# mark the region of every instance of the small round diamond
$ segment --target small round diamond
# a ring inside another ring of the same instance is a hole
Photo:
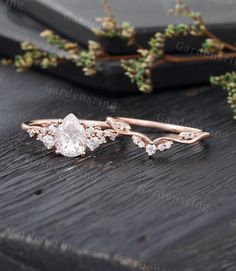
[[[158,150],[162,152],[163,151],[167,149],[170,149],[173,143],[172,141],[165,141],[167,142],[163,142],[158,145]]]
[[[105,130],[104,132],[104,136],[109,138],[110,140],[114,141],[116,139],[117,135],[114,131],[110,130]]]
[[[139,138],[137,136],[133,136],[132,139],[134,143],[134,144],[138,145],[139,141]]]
[[[42,127],[44,128],[40,128],[39,132],[43,135],[45,135],[47,132],[46,128]]]
[[[87,144],[88,148],[92,151],[93,151],[97,148],[99,147],[100,143],[99,139],[97,137],[93,137],[89,139],[88,138]]]
[[[48,128],[49,133],[53,135],[55,134],[57,129],[54,125],[50,125]]]
[[[185,140],[189,140],[193,139],[195,135],[194,132],[181,132],[179,135],[180,138]]]
[[[49,149],[53,148],[55,141],[54,143],[54,139],[53,136],[49,135],[44,135],[46,136],[43,136],[42,140],[41,140],[45,146]]]
[[[157,149],[156,145],[152,144],[148,144],[146,147],[146,151],[148,154],[150,156],[156,153]]]
[[[118,121],[113,124],[117,127],[115,128],[117,128],[123,131],[130,131],[131,129],[130,125],[127,123],[122,121]]]
[[[87,134],[90,136],[92,136],[94,134],[94,130],[95,130],[93,125],[90,125],[86,130]]]
[[[99,138],[99,143],[101,144],[106,143],[106,138],[103,136]]]
[[[42,141],[43,137],[43,135],[42,134],[38,134],[37,139],[37,140]]]
[[[135,145],[136,145],[140,148],[144,148],[145,147],[145,143],[142,139],[137,136],[133,136],[132,139]]]
[[[102,130],[98,130],[97,129],[96,134],[98,138],[102,138],[104,133],[103,132]]]
[[[27,131],[30,137],[34,137],[36,133],[35,132],[33,129],[28,129]]]

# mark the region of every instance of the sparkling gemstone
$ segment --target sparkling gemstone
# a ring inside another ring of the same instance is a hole
[[[114,131],[109,130],[105,130],[104,132],[104,136],[109,138],[110,140],[114,141],[116,139],[117,135]]]
[[[39,132],[43,135],[45,135],[47,131],[46,128],[40,128]]]
[[[195,134],[192,132],[181,132],[179,135],[180,138],[182,139],[189,140],[194,138]]]
[[[117,135],[116,133],[112,133],[110,136],[110,140],[114,141],[116,139]]]
[[[126,131],[132,130],[131,129],[131,128],[129,124],[125,122],[120,121],[116,121],[118,122],[115,122],[115,126],[119,129],[123,131],[127,130]]]
[[[132,139],[135,145],[138,145],[140,139],[136,136],[133,136]]]
[[[57,152],[67,157],[75,157],[84,154],[87,143],[87,136],[86,131],[82,124],[80,122],[76,117],[75,115],[71,114],[68,115],[68,116],[63,119],[62,123],[58,128],[55,134],[55,145],[57,149]]]
[[[27,131],[30,137],[34,137],[35,135],[35,131],[32,129],[28,129]]]
[[[145,142],[140,138],[136,136],[134,136],[132,137],[134,144],[135,144],[140,148],[144,148],[145,146]]]
[[[53,136],[56,132],[57,128],[53,125],[51,124],[48,128],[48,130]]]
[[[89,139],[88,138],[87,144],[88,148],[92,151],[93,151],[100,145],[100,141],[97,137],[93,137]]]
[[[98,138],[102,138],[104,133],[103,132],[102,130],[98,130],[97,129],[96,134]]]
[[[86,130],[86,131],[90,137],[91,136],[94,134],[94,129],[95,131],[94,126],[90,125],[92,126],[89,126]]]
[[[43,136],[41,141],[42,141],[45,146],[49,149],[53,148],[55,141],[54,142],[54,137],[50,135],[46,135],[44,136]]]
[[[103,136],[99,138],[99,143],[101,144],[106,143],[106,138]]]
[[[42,134],[38,134],[37,139],[37,140],[42,141],[43,137],[43,135]]]
[[[156,145],[152,144],[148,144],[146,147],[146,151],[148,154],[150,156],[156,153],[157,149]]]
[[[158,146],[158,150],[163,151],[167,149],[170,149],[173,143],[172,141],[165,141],[167,142],[160,143]]]

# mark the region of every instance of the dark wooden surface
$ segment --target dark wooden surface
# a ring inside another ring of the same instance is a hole
[[[149,264],[153,270],[195,270],[200,271],[221,270],[234,271],[236,267],[236,194],[235,145],[236,127],[230,110],[226,102],[226,93],[222,90],[208,87],[165,91],[150,95],[140,95],[124,98],[109,98],[93,94],[71,84],[32,71],[18,75],[11,67],[0,66],[0,200],[0,230],[19,233],[25,237],[29,234],[40,242],[44,239],[62,241],[68,245],[72,244],[82,250],[87,250],[89,255],[100,252],[119,259],[130,259]],[[123,138],[102,147],[94,153],[83,158],[71,159],[64,158],[44,149],[40,143],[31,140],[20,128],[21,121],[38,118],[64,117],[71,111],[81,118],[103,119],[107,116],[122,115],[189,125],[201,128],[212,133],[213,137],[203,143],[192,146],[175,145],[171,150],[158,154],[152,159],[148,159],[146,153],[134,146],[129,139]],[[63,260],[65,256],[52,257],[46,260],[35,260],[35,249],[0,238],[0,270],[55,270],[43,267],[43,263],[49,266],[58,259]],[[93,270],[93,260],[89,259],[85,264],[88,268],[71,267],[67,259],[67,268],[62,264],[56,270]],[[45,252],[38,250],[38,257],[44,259]],[[122,270],[115,266],[112,270]]]
[[[69,63],[61,65],[57,68],[45,71],[57,76],[64,78],[79,85],[85,86],[99,93],[126,95],[132,93],[138,92],[136,84],[132,84],[129,78],[124,73],[119,61],[110,61],[97,64],[97,72],[96,76],[89,77],[84,75],[80,68],[76,67],[73,63]],[[170,63],[154,68],[153,73],[153,81],[156,92],[160,89],[186,86],[198,84],[208,83],[210,75],[220,75],[224,73],[235,69],[235,59],[230,59],[226,61],[218,59],[210,62],[206,61],[189,63],[179,63],[174,64]],[[14,57],[16,54],[23,53],[20,49],[20,43],[24,41],[29,40],[33,42],[45,50],[56,50],[50,46],[38,35],[45,27],[24,15],[20,11],[14,12],[6,6],[1,6],[0,15],[0,54],[6,57]],[[182,39],[177,42],[179,43],[172,42],[172,47],[177,48],[179,54],[187,53],[191,54],[191,50],[196,51],[194,40]],[[229,27],[223,24],[220,28],[222,33],[224,33],[224,38],[230,37],[232,44],[235,38],[231,33],[235,32],[234,26]],[[54,22],[54,17],[50,17],[50,21]]]
[[[123,41],[118,39],[115,41],[109,38],[100,39],[91,30],[91,28],[98,27],[96,18],[105,16],[102,5],[102,1],[86,0],[33,0],[16,0],[22,7],[21,12],[29,15],[38,21],[74,40],[78,41],[86,47],[89,40],[96,40],[102,43],[109,53],[117,54],[131,53],[136,52],[136,47],[127,47]],[[158,31],[161,31],[170,23],[176,24],[185,22],[190,23],[191,19],[179,18],[171,15],[167,15],[169,9],[174,7],[176,1],[172,0],[149,0],[143,1],[123,0],[121,1],[111,0],[110,3],[119,22],[129,21],[136,29],[137,38],[140,44],[146,47],[150,38]],[[235,9],[235,2],[232,0],[223,1],[213,0],[205,2],[201,1],[188,0],[185,2],[195,10],[202,12],[207,23],[212,31],[233,43],[230,29],[235,30],[236,24],[234,13]],[[172,52],[177,50],[174,42],[171,42],[166,45],[166,50]],[[193,40],[194,48],[200,43],[195,37]]]

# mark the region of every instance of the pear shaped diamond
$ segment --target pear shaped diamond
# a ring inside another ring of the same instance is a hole
[[[75,157],[84,154],[87,142],[87,136],[86,131],[84,127],[76,117],[74,114],[69,114],[68,116],[63,119],[62,123],[58,128],[55,134],[55,145],[57,149],[57,152],[67,157]]]

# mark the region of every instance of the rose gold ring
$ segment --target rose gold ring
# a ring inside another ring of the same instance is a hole
[[[68,157],[74,157],[84,155],[87,149],[93,151],[101,145],[106,143],[107,139],[115,140],[117,133],[104,121],[82,120],[78,119],[74,114],[70,114],[63,119],[54,119],[34,120],[27,123],[22,123],[22,129],[29,133],[30,137],[34,137],[38,140],[42,141],[45,146],[49,149],[53,149],[54,147],[56,153]]]
[[[140,148],[144,148],[150,157],[158,151],[163,151],[170,148],[174,142],[185,144],[192,144],[203,139],[212,136],[207,132],[203,132],[202,130],[194,128],[183,126],[152,121],[137,119],[120,117],[118,118],[114,118],[108,117],[106,121],[115,132],[119,135],[131,136],[134,143],[136,145]],[[136,132],[131,130],[131,125],[144,127],[149,128],[154,128],[165,132],[169,132],[170,134],[152,140],[148,137],[142,133]]]
[[[87,150],[93,151],[109,140],[114,140],[118,136],[131,136],[134,143],[140,148],[144,148],[150,157],[158,151],[163,151],[170,148],[174,142],[185,144],[191,144],[206,138],[210,137],[210,134],[199,129],[176,125],[152,121],[143,120],[131,118],[114,118],[108,117],[106,121],[84,120],[78,119],[74,114],[70,114],[63,119],[53,119],[35,120],[28,122],[22,124],[22,129],[29,133],[30,137],[34,137],[38,140],[42,141],[45,146],[49,149],[55,149],[55,152],[67,157],[74,157],[84,155]],[[154,128],[166,132],[170,132],[170,134],[152,140],[142,133],[132,131],[131,125],[149,128]]]

